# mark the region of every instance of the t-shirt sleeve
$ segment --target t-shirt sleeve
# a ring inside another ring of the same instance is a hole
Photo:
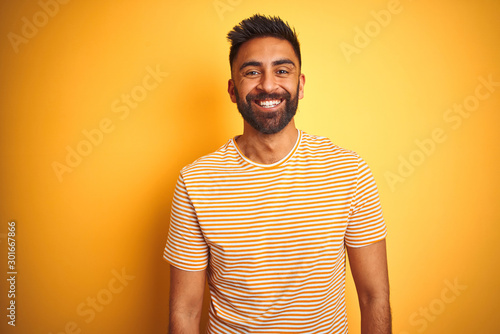
[[[182,175],[180,175],[177,182],[172,202],[169,231],[166,246],[164,252],[164,259],[177,268],[189,271],[197,271],[205,269],[208,263],[209,251],[202,232],[198,223],[196,212],[190,200]]]
[[[352,201],[348,220],[348,224],[345,236],[345,244],[350,247],[360,247],[368,245],[384,239],[387,234],[386,225],[383,216],[377,188],[374,178],[368,166],[364,160],[358,157],[358,172],[355,192]]]

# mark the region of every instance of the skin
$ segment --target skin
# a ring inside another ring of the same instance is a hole
[[[386,247],[385,239],[367,246],[354,248],[355,247],[347,247],[347,251],[350,265],[358,296],[361,314],[361,334],[388,334],[392,333],[392,325],[389,296],[389,286],[387,262]]]
[[[288,41],[270,37],[252,39],[241,46],[233,64],[232,77],[228,83],[228,92],[233,103],[237,102],[235,91],[235,85],[242,100],[249,94],[272,93],[280,94],[287,92],[294,96],[298,94],[298,100],[302,99],[304,95],[305,76],[300,72],[299,61],[291,45]],[[274,134],[264,134],[258,131],[245,121],[243,134],[237,138],[236,143],[244,155],[251,160],[263,164],[269,164],[279,161],[288,154],[295,144],[298,135],[293,118],[284,129]],[[260,112],[275,112],[285,107],[283,104],[271,109],[262,108],[254,102],[251,107]]]
[[[273,94],[282,94],[287,91],[293,98],[298,95],[298,99],[302,99],[304,95],[305,76],[301,73],[298,59],[289,41],[270,37],[252,39],[241,46],[233,64],[232,77],[228,83],[228,92],[232,102],[237,103],[236,91],[243,102],[248,95],[256,95],[260,93]],[[389,287],[386,254],[386,244],[384,240],[368,246],[357,248],[347,247],[348,256],[357,291],[361,310],[362,334],[391,334],[391,319],[389,301]],[[206,275],[206,271],[186,271],[170,266],[171,279],[170,292],[170,333],[199,333],[199,328]],[[280,131],[273,134],[263,134],[244,121],[244,133],[235,140],[244,155],[251,160],[263,164],[269,164],[279,161],[287,155],[296,143],[298,133],[293,119]],[[284,102],[273,108],[263,108],[257,103],[252,102],[251,107],[255,112],[279,114],[285,107]]]
[[[169,333],[174,334],[198,334],[201,316],[203,302],[203,298],[205,285],[206,271],[188,271],[182,270],[170,265],[170,290],[169,313]]]

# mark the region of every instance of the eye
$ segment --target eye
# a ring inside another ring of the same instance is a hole
[[[277,71],[277,74],[283,75],[284,74],[288,74],[289,72],[287,70],[281,69]]]
[[[246,72],[245,75],[248,76],[254,76],[259,74],[259,72],[254,70],[253,70]]]

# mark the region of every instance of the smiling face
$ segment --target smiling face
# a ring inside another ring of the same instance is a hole
[[[303,98],[303,89],[305,81],[304,75],[300,73],[299,61],[291,44],[287,41],[272,37],[258,37],[242,44],[233,63],[232,77],[228,84],[228,89],[232,102],[236,103],[239,111],[246,122],[259,132],[266,134],[278,133],[289,124],[296,112],[298,100]]]

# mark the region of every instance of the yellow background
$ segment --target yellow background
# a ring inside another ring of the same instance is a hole
[[[123,1],[71,1],[51,7],[45,18],[39,1],[3,1],[0,5],[0,84],[1,188],[0,214],[1,272],[1,333],[166,333],[168,322],[168,265],[162,260],[172,193],[180,167],[215,149],[242,130],[241,119],[225,90],[229,76],[227,32],[239,21],[255,13],[279,15],[297,28],[302,47],[305,97],[299,104],[297,126],[307,132],[330,137],[334,143],[358,152],[367,160],[376,178],[389,231],[388,242],[394,333],[498,333],[499,294],[499,156],[500,86],[483,87],[479,78],[500,82],[500,2],[494,0],[398,1],[266,1],[261,0]],[[7,222],[13,220],[17,223],[16,327],[7,326]],[[107,119],[111,126],[75,167],[57,176],[53,162],[66,165],[67,147],[84,150],[85,131],[96,129]],[[126,115],[115,112],[123,94],[140,93],[149,69],[169,73]],[[359,314],[354,287],[349,277],[347,289],[351,333],[359,333]],[[468,116],[450,121],[453,104],[473,103],[476,89],[485,96]],[[392,6],[398,10],[380,24],[373,15]],[[88,300],[105,301],[90,319]],[[441,142],[428,143],[435,128],[442,132]],[[357,52],[346,56],[340,47],[347,44],[357,47]],[[129,277],[125,284],[113,278],[122,269]],[[36,21],[38,25],[36,33],[22,26]],[[427,155],[415,142],[427,143]],[[357,36],[367,28],[371,38]],[[392,184],[389,177],[403,173]],[[411,160],[415,166],[400,167]]]

